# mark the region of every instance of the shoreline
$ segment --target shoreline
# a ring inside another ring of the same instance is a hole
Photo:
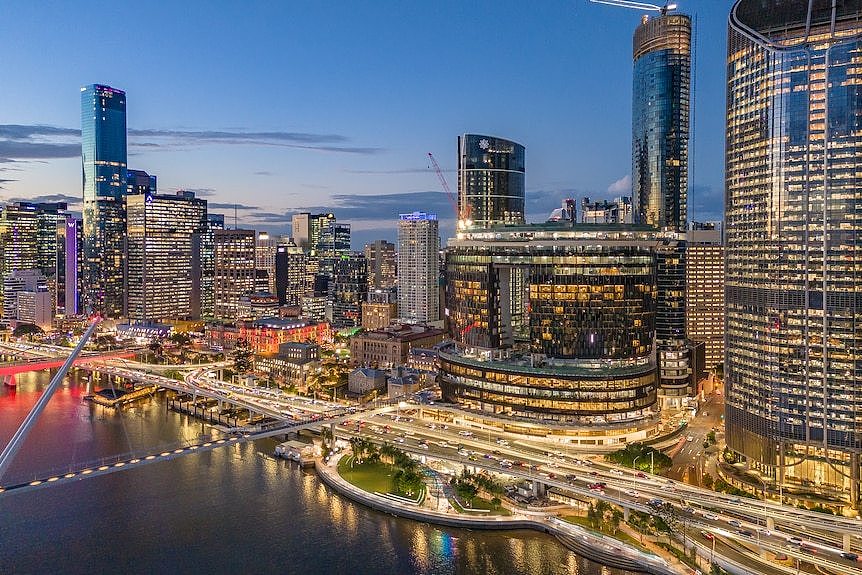
[[[315,459],[315,472],[326,486],[347,499],[380,512],[424,523],[446,527],[481,530],[506,530],[529,529],[555,536],[568,549],[592,561],[611,567],[633,572],[654,575],[673,575],[677,573],[657,557],[651,557],[615,539],[596,534],[541,512],[529,513],[532,517],[516,518],[458,516],[404,505],[387,498],[363,490],[342,479],[337,470],[337,464],[343,453],[327,464],[320,459]]]

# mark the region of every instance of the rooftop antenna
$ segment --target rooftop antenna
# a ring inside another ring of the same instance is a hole
[[[234,207],[234,229],[236,230],[238,229],[237,216],[237,205],[235,202]]]
[[[668,3],[662,6],[649,3],[630,0],[590,0],[591,3],[604,4],[619,7],[648,11],[660,12],[662,16],[665,15],[670,11],[677,9],[677,3]]]

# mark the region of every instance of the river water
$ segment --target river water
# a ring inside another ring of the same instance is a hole
[[[312,473],[271,457],[275,441],[263,440],[255,443],[233,446],[54,487],[0,497],[0,573],[271,573],[375,575],[380,574],[545,574],[626,575],[620,571],[602,567],[570,552],[552,537],[528,531],[482,532],[434,527],[375,512],[332,493]],[[164,398],[157,396],[119,413],[83,401],[88,384],[80,372],[65,380],[25,443],[2,483],[41,477],[103,457],[178,443],[212,431],[190,417],[166,411]],[[0,441],[5,445],[50,379],[49,372],[18,375],[18,388],[0,387]]]

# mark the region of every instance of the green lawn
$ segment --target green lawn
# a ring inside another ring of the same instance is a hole
[[[501,506],[495,508],[490,501],[482,498],[476,497],[472,502],[472,507],[468,508],[462,507],[459,502],[454,498],[450,498],[449,500],[452,505],[458,512],[465,513],[470,513],[471,511],[484,510],[490,511],[490,513],[480,513],[483,515],[492,515],[509,516],[511,515],[511,511],[501,505]]]
[[[375,463],[365,462],[357,465],[353,456],[342,457],[338,464],[338,471],[340,476],[353,485],[367,492],[389,493],[413,500],[417,499],[416,495],[410,495],[393,490],[392,476],[396,469],[385,463]]]

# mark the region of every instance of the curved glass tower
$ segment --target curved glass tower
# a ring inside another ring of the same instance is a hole
[[[691,57],[691,21],[688,16],[679,14],[665,14],[655,18],[644,18],[633,37],[633,82],[632,183],[634,222],[677,231],[685,231],[687,216],[688,157]]]
[[[126,174],[127,162],[126,113],[126,97],[124,92],[108,86],[94,84],[81,88],[82,166],[83,180],[83,269],[84,305],[88,312],[97,311],[111,317],[123,316],[124,300],[124,257]]]
[[[737,0],[729,19],[726,149],[726,417],[728,446],[779,482],[826,494],[858,506],[862,425],[862,203],[862,71],[862,2],[821,0]]]
[[[525,147],[517,143],[496,137],[472,134],[466,134],[458,138],[459,155],[458,180],[459,227],[473,227],[484,228],[501,224],[523,224],[525,204]]]

